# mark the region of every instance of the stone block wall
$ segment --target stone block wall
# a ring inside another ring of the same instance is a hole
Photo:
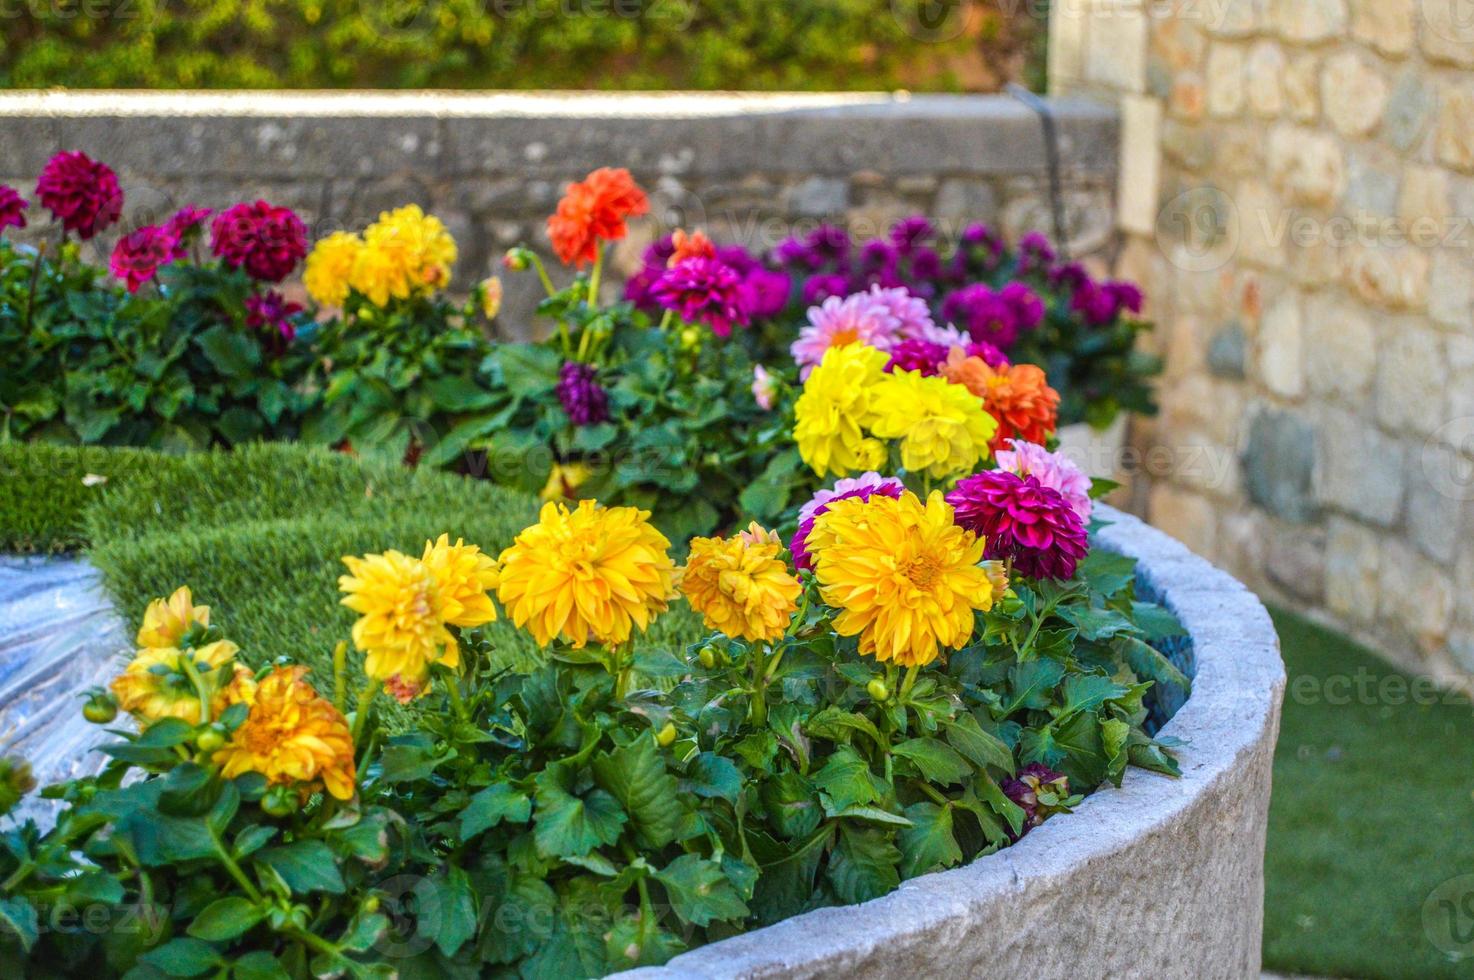
[[[1408,666],[1465,685],[1474,671],[1474,178],[1474,5],[1461,0],[1073,0],[1055,7],[1051,69],[1054,90],[1121,106],[1123,130],[1118,271],[1144,282],[1167,366],[1160,419],[1136,427],[1134,446],[1147,479],[1136,482],[1137,504],[1151,519],[1274,599],[1333,620]]]
[[[454,282],[466,288],[494,270],[509,245],[547,246],[543,225],[566,184],[598,166],[627,166],[652,196],[653,212],[617,256],[630,269],[647,241],[673,227],[703,227],[716,238],[763,249],[822,221],[838,221],[861,235],[881,234],[898,218],[917,212],[935,215],[952,231],[973,220],[993,221],[1011,235],[1050,227],[1041,125],[1029,109],[1007,97],[870,95],[616,95],[389,93],[216,94],[0,93],[0,181],[29,191],[42,164],[57,149],[81,149],[119,169],[127,196],[125,228],[156,221],[184,202],[217,207],[259,196],[299,210],[317,235],[341,228],[360,228],[384,209],[413,201],[444,218],[462,248]],[[1118,127],[1115,111],[1089,101],[1059,103],[1065,194],[1074,251],[1103,257],[1113,242]],[[531,274],[508,277],[507,330],[520,337],[529,330],[537,286]]]

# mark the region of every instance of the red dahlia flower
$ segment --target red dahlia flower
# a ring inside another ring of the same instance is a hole
[[[42,171],[36,187],[37,198],[63,225],[64,231],[74,231],[84,240],[88,240],[117,221],[121,215],[123,194],[115,172],[109,167],[78,151],[64,151],[53,156]]]
[[[157,226],[145,226],[125,235],[117,241],[110,260],[110,269],[114,277],[123,280],[129,293],[136,293],[143,284],[154,279],[159,269],[182,256],[177,238],[165,228]]]
[[[233,206],[216,217],[211,228],[211,248],[213,253],[231,267],[244,269],[252,278],[266,282],[279,282],[290,274],[307,252],[305,226],[299,217],[288,208],[274,206],[263,200]]]
[[[553,215],[548,219],[547,228],[555,252],[563,263],[580,267],[596,260],[600,242],[624,239],[627,233],[626,218],[647,214],[649,210],[648,199],[626,169],[601,168],[591,172],[584,181],[569,184]]]
[[[1042,485],[1033,475],[1023,476],[1004,471],[985,471],[960,481],[946,499],[954,507],[956,523],[986,539],[985,558],[998,560],[1011,558],[1014,569],[1028,578],[1066,580],[1074,576],[1077,564],[1088,552],[1088,537],[1084,523],[1068,501],[1056,490]]]

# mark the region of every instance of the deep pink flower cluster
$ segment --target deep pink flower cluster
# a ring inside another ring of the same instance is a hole
[[[250,296],[246,301],[246,325],[258,333],[267,349],[277,353],[282,351],[296,338],[296,327],[293,319],[304,310],[301,304],[287,301],[281,293],[275,290],[270,290],[264,293]]]
[[[746,327],[752,322],[741,291],[741,281],[735,270],[714,257],[695,256],[681,261],[666,270],[651,286],[649,295],[661,308],[675,312],[685,323],[704,323],[719,337],[729,337],[734,327]]]
[[[111,274],[124,282],[129,293],[135,293],[147,282],[153,280],[159,269],[182,256],[183,252],[177,237],[165,227],[151,225],[142,227],[121,237],[116,243],[109,262]]]
[[[647,248],[643,256],[641,269],[626,282],[625,298],[646,313],[671,308],[689,322],[706,323],[722,336],[730,335],[732,325],[745,327],[755,320],[777,316],[789,302],[791,279],[786,275],[768,268],[740,245],[719,246],[709,261],[730,271],[737,281],[733,291],[725,284],[729,277],[709,267],[677,274],[670,263],[676,250],[673,235],[665,235]],[[682,309],[671,306],[671,302],[690,303],[696,312],[705,312],[705,316],[687,317]],[[659,285],[664,299],[655,292]],[[724,332],[718,323],[727,324]],[[708,288],[719,279],[715,289]],[[677,265],[687,265],[688,259]]]
[[[0,232],[8,227],[25,228],[28,222],[24,213],[29,203],[21,197],[17,191],[7,185],[0,185]]]
[[[1046,273],[1056,261],[1057,255],[1046,236],[1037,232],[1030,232],[1021,237],[1018,246],[1017,274],[1026,276]]]
[[[943,301],[943,318],[965,330],[976,340],[989,343],[1005,351],[1015,344],[1022,332],[1034,329],[1044,320],[1045,306],[1031,288],[1020,282],[1012,282],[997,291],[982,283],[967,286],[951,294]]]
[[[290,274],[307,253],[306,227],[299,217],[288,208],[274,206],[263,200],[235,205],[215,217],[211,230],[211,248],[213,253],[231,267],[244,269],[252,278],[265,282],[279,282]]]
[[[890,360],[884,369],[888,374],[898,370],[918,372],[926,377],[937,376],[940,372],[940,365],[946,361],[950,353],[950,348],[944,345],[909,337],[900,341],[890,349]]]
[[[817,518],[828,511],[837,501],[855,498],[867,500],[876,495],[899,499],[905,487],[899,479],[881,477],[877,472],[869,472],[857,477],[838,480],[833,489],[820,490],[800,510],[798,527],[790,542],[790,549],[796,569],[808,571],[813,569],[812,556],[807,547],[807,541],[814,528]]]
[[[166,223],[165,228],[181,242],[188,241],[190,235],[198,230],[202,224],[214,214],[213,209],[199,207],[192,205],[186,205],[178,210]]]
[[[599,383],[594,367],[576,362],[567,362],[560,368],[560,377],[555,392],[566,414],[575,426],[588,426],[606,421],[609,417],[607,393]]]
[[[954,507],[957,524],[986,538],[985,556],[990,559],[1011,559],[1015,570],[1028,578],[1069,580],[1088,551],[1087,528],[1068,500],[1058,491],[1045,486],[1032,475],[1021,476],[1007,471],[985,471],[960,481],[946,499]]]
[[[105,164],[95,161],[80,151],[66,151],[57,154],[49,160],[39,177],[36,189],[37,198],[62,224],[65,231],[75,232],[84,240],[89,240],[119,220],[123,203],[123,194],[115,172]]]

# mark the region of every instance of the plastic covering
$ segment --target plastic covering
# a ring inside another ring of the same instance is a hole
[[[82,718],[80,693],[90,687],[104,684],[119,670],[121,658],[131,651],[129,633],[101,588],[97,571],[82,560],[0,557],[0,751],[27,759],[40,786],[98,771],[106,759],[91,749],[114,737]],[[18,814],[49,824],[58,804],[31,795]]]

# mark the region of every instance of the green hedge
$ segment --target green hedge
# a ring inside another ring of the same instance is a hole
[[[106,0],[100,5],[17,3],[0,38],[0,87],[249,88],[375,87],[822,90],[909,87],[947,90],[996,85],[991,65],[1000,64],[1028,31],[999,11],[997,0],[973,3],[966,32],[952,10],[935,26],[926,20],[927,0],[728,0],[722,3],[676,0],[269,0],[248,4],[227,0]]]

